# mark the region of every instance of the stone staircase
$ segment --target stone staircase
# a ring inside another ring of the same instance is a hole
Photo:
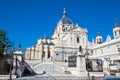
[[[10,79],[10,75],[0,75],[0,80],[9,80]],[[11,75],[11,77],[12,79],[16,79],[16,75]]]
[[[65,70],[64,71],[64,67],[61,67],[56,65],[52,63],[41,63],[31,68],[37,73],[35,74],[43,74],[44,71],[46,74],[64,74]]]

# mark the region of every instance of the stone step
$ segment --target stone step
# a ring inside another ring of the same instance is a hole
[[[10,75],[0,75],[0,80],[6,80],[10,79]],[[16,75],[12,75],[11,78],[14,79],[16,78]]]
[[[63,74],[64,73],[64,69],[65,68],[61,67],[51,64],[44,64],[34,67],[33,68],[34,71],[38,74],[42,74],[44,70],[47,74],[54,74],[52,73],[57,74]]]

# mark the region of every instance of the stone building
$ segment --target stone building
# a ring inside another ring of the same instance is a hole
[[[26,59],[34,60],[35,59],[40,59],[40,60],[44,58],[43,56],[45,56],[45,60],[52,60],[53,55],[55,57],[53,58],[57,61],[68,61],[68,56],[76,54],[77,50],[78,52],[78,47],[81,45],[84,49],[89,42],[88,41],[88,37],[87,33],[88,33],[87,29],[85,28],[80,27],[77,23],[76,25],[67,17],[67,13],[65,9],[64,10],[62,16],[62,17],[57,24],[57,25],[51,38],[52,39],[44,38],[38,39],[38,41],[36,45],[32,47],[26,49]]]
[[[26,49],[26,54],[25,59],[30,60],[39,60],[44,61],[42,60],[47,61],[51,61],[53,58],[53,54],[55,51],[55,46],[52,41],[54,41],[52,39],[42,38],[43,39],[39,39],[37,43],[37,45],[31,47]]]
[[[113,70],[120,71],[120,27],[117,21],[115,20],[114,26],[113,29],[113,33],[114,37],[113,39],[108,35],[105,42],[103,42],[103,40],[102,36],[99,31],[94,42],[94,39],[92,42],[88,40],[88,30],[85,28],[83,28],[77,24],[75,25],[72,21],[72,20],[68,18],[66,10],[64,9],[62,16],[62,17],[58,22],[55,29],[53,34],[51,38],[45,38],[38,39],[38,41],[36,45],[28,48],[26,50],[25,59],[32,60],[50,61],[54,60],[57,61],[61,61],[66,62],[68,61],[68,57],[74,55],[78,52],[79,48],[79,46],[81,46],[83,50],[83,54],[85,54],[87,50],[90,55],[87,57],[92,60],[92,65],[94,68],[97,67],[98,63],[98,60],[101,60],[100,64],[102,64],[104,73],[105,72],[110,72],[110,70]]]

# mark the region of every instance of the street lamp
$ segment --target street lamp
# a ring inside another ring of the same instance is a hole
[[[10,64],[11,62],[10,67],[10,79],[8,80],[12,80],[12,69],[13,61],[13,57],[14,47],[14,43],[12,41],[11,45],[12,43],[12,50],[11,48],[12,52],[10,60]]]
[[[6,59],[7,51],[7,47],[5,45],[4,51],[5,59],[5,63],[7,62],[7,57]],[[3,72],[5,75],[6,71],[6,64],[5,64],[3,69]]]
[[[88,52],[86,47],[86,54],[85,52],[86,60],[86,69],[88,73],[87,72],[88,80],[90,80],[89,70],[88,66],[90,65],[88,65],[89,61],[88,57],[89,53]]]

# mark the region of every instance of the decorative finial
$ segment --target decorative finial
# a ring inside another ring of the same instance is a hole
[[[117,18],[114,18],[114,27],[118,27],[119,25],[117,21]]]
[[[63,18],[67,16],[66,9],[65,7],[63,13]]]
[[[99,29],[97,31],[97,36],[101,36]]]

